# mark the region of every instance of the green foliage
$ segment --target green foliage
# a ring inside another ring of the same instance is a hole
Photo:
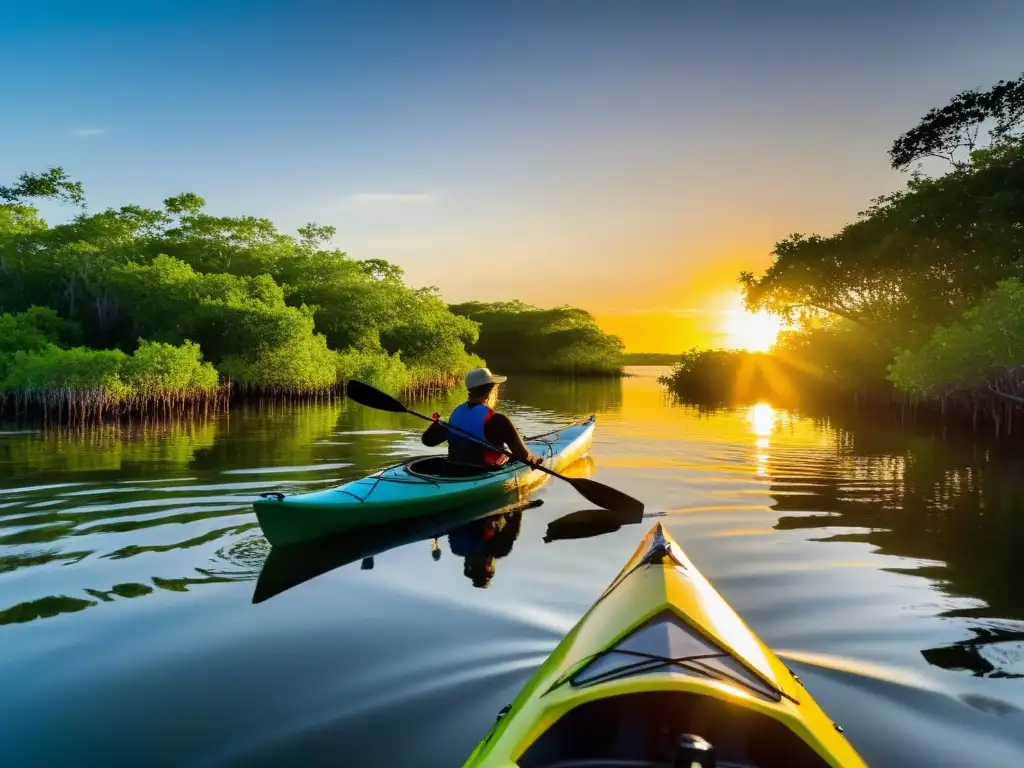
[[[111,283],[116,289],[121,305],[133,321],[133,330],[138,334],[171,343],[181,343],[185,338],[195,339],[210,358],[218,364],[228,358],[237,358],[264,348],[294,346],[299,339],[311,341],[313,337],[313,320],[308,309],[286,305],[283,291],[270,276],[244,277],[223,273],[203,274],[178,259],[161,254],[147,264],[127,264],[112,271]]]
[[[295,321],[286,326],[267,324],[277,332],[272,334],[267,342],[255,345],[246,352],[225,357],[219,367],[231,380],[245,387],[303,394],[331,389],[338,381],[337,355],[329,349],[323,335],[313,333],[313,319],[308,313],[293,314],[289,317]],[[268,315],[267,321],[274,319]]]
[[[50,344],[32,351],[19,350],[11,356],[9,369],[1,387],[7,393],[28,393],[55,390],[90,391],[98,392],[115,403],[129,397],[149,398],[170,396],[188,391],[214,392],[219,386],[217,371],[208,363],[203,361],[198,345],[189,342],[180,347],[140,340],[139,348],[131,357],[118,350],[101,350],[79,347],[64,349]]]
[[[317,251],[309,254],[302,259],[287,266],[282,275],[289,301],[315,307],[315,327],[326,336],[331,349],[380,350],[388,354],[400,353],[409,366],[456,380],[472,362],[467,356],[466,348],[478,339],[477,325],[463,317],[453,314],[432,289],[412,290],[401,282],[401,270],[380,260],[356,261],[337,251]]]
[[[220,395],[219,376],[211,364],[203,362],[198,345],[189,342],[180,347],[140,340],[139,347],[131,357],[118,349],[103,350],[78,347],[66,349],[50,344],[31,351],[19,350],[9,357],[5,375],[0,384],[0,395],[13,396],[17,409],[40,408],[47,417],[59,418],[66,413],[68,420],[83,421],[126,410],[146,410],[174,403],[207,401]]]
[[[7,374],[2,384],[4,392],[21,394],[30,398],[47,393],[66,391],[85,393],[101,399],[106,403],[119,404],[132,394],[120,375],[129,357],[119,350],[97,350],[80,347],[64,349],[51,344],[41,349],[29,352],[19,350],[11,356]]]
[[[159,210],[130,205],[89,215],[82,212],[66,223],[50,228],[24,200],[46,196],[84,205],[84,191],[58,167],[42,174],[24,174],[14,186],[0,188],[0,222],[0,312],[21,313],[32,307],[47,307],[80,331],[78,339],[62,331],[59,337],[10,334],[9,351],[37,349],[41,339],[63,346],[80,343],[89,348],[133,351],[140,337],[165,346],[148,348],[153,359],[169,355],[169,346],[196,344],[204,357],[237,386],[303,394],[335,387],[352,371],[365,371],[406,388],[451,386],[479,359],[465,350],[479,338],[477,324],[451,312],[433,289],[414,289],[404,284],[402,269],[379,259],[356,260],[326,246],[336,233],[333,227],[309,223],[295,237],[278,232],[270,220],[248,216],[215,216],[207,213],[203,198],[190,192],[167,198]]]
[[[955,322],[935,328],[927,342],[915,350],[902,350],[889,368],[890,378],[900,390],[923,395],[966,388],[998,386],[998,381],[1014,373],[1024,362],[1024,283],[1018,280],[1003,280],[975,306],[966,311]]]
[[[78,205],[83,205],[85,200],[84,190],[80,182],[72,181],[61,167],[55,167],[41,174],[24,173],[19,178],[18,182],[10,187],[0,186],[0,200],[5,200],[12,203],[22,201],[27,198],[47,198],[56,199]]]
[[[14,186],[0,188],[0,249],[0,359],[5,390],[22,398],[49,389],[90,393],[98,408],[215,393],[222,378],[238,389],[303,394],[332,391],[350,377],[359,377],[390,391],[445,388],[458,384],[467,369],[485,363],[477,353],[485,348],[516,370],[567,373],[615,373],[621,365],[621,342],[600,332],[589,313],[571,309],[540,310],[517,303],[476,307],[496,322],[495,332],[481,344],[479,321],[451,310],[432,288],[414,289],[405,284],[402,269],[381,259],[356,260],[328,246],[336,229],[310,222],[293,236],[278,232],[270,220],[249,216],[215,216],[206,211],[205,200],[192,192],[168,197],[157,210],[130,205],[93,214],[79,213],[68,222],[50,228],[25,201],[46,196],[85,206],[82,186],[56,167],[42,174],[24,174]],[[526,340],[523,362],[514,360]]]
[[[219,376],[212,364],[203,361],[199,345],[187,340],[181,347],[140,339],[138,348],[123,366],[123,376],[127,385],[139,396],[144,398],[161,396],[168,392],[213,391],[219,386]]]
[[[524,373],[587,375],[616,375],[622,372],[624,343],[618,337],[604,333],[588,311],[570,307],[540,309],[518,301],[497,303],[472,302],[450,306],[452,311],[480,324],[479,340],[469,348],[485,360],[496,370]]]
[[[33,306],[23,313],[8,313],[0,314],[0,355],[13,353],[18,350],[31,351],[40,350],[49,345],[55,345],[74,340],[79,332],[75,325],[61,319],[53,308]]]
[[[368,351],[353,349],[336,353],[336,363],[339,379],[357,379],[383,390],[395,392],[407,388],[412,378],[409,370],[403,362],[399,354],[392,355],[376,350]]]

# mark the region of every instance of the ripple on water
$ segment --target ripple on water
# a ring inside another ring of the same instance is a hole
[[[821,654],[781,652],[782,656],[800,676],[804,684],[832,717],[844,727],[845,734],[871,766],[1018,766],[1024,753],[1024,710],[1012,703],[994,696],[964,695],[938,685],[928,678],[910,674],[902,668],[878,665]]]
[[[19,494],[39,492],[51,492],[58,489],[63,488],[85,485],[90,483],[78,482],[72,482],[68,483],[59,483],[28,486],[9,488],[0,488],[0,497]]]
[[[220,474],[231,475],[266,474],[298,473],[303,472],[336,470],[351,466],[351,463],[343,462],[325,462],[320,464],[289,466],[260,467],[222,470]]]

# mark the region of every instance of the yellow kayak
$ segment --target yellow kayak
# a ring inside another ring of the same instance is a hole
[[[658,522],[604,593],[563,640],[498,719],[464,764],[468,767],[575,768],[731,767],[754,768],[855,768],[866,765],[836,725],[817,704],[798,679],[752,631],[692,563]]]

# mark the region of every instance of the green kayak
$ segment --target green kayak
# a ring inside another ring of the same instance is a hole
[[[481,470],[450,464],[442,454],[413,459],[331,489],[287,496],[280,493],[264,493],[254,504],[257,519],[268,541],[275,546],[294,544],[358,528],[418,517],[487,502],[504,503],[521,497],[549,479],[550,475],[514,460],[497,469]],[[548,433],[527,438],[525,442],[532,453],[544,460],[544,466],[558,472],[589,453],[596,419],[592,416],[585,420]]]

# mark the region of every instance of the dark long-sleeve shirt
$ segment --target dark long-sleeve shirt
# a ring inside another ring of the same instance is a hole
[[[516,427],[506,415],[495,412],[488,422],[484,425],[484,434],[488,442],[497,447],[505,446],[518,459],[525,462],[535,461],[539,459],[529,451]],[[422,436],[422,441],[425,446],[433,447],[444,443],[448,437],[448,429],[442,424],[435,422],[426,429]]]

